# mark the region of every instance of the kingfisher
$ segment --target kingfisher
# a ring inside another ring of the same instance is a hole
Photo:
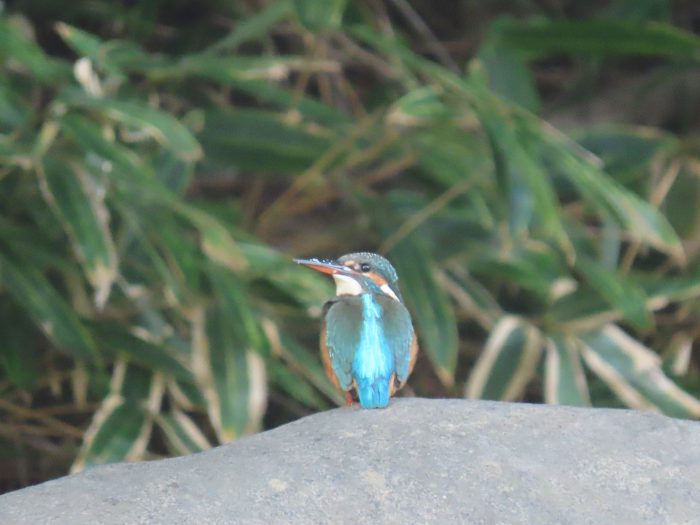
[[[306,259],[294,259],[298,263],[333,277],[336,287],[336,295],[324,304],[320,342],[322,359],[326,373],[333,384],[344,393],[349,406],[357,399],[362,408],[383,408],[388,405],[390,397],[405,384],[414,366],[418,350],[417,342],[410,315],[402,300],[396,271],[387,259],[377,254],[368,252],[359,252],[344,255],[336,260]]]

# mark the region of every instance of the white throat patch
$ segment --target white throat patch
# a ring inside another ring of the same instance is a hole
[[[346,275],[336,274],[332,276],[336,285],[336,295],[340,296],[343,295],[348,295],[357,296],[362,294],[363,290],[360,284],[354,279]],[[397,296],[387,283],[380,287],[383,293],[395,300],[400,302]]]
[[[332,275],[336,285],[336,295],[361,295],[363,291],[360,285],[356,280],[351,277],[344,275],[334,274],[336,275]]]

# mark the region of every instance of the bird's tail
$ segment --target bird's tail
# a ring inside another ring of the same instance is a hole
[[[360,379],[358,386],[358,394],[360,405],[364,408],[384,408],[389,404],[390,390],[389,385],[390,381],[385,378]]]

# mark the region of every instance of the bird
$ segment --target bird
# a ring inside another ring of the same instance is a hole
[[[418,345],[410,314],[404,303],[399,289],[397,272],[389,261],[381,255],[369,252],[358,252],[344,255],[337,259],[293,259],[297,263],[333,277],[336,287],[336,295],[323,305],[322,325],[320,338],[321,356],[327,376],[336,387],[345,393],[346,403],[351,406],[357,400],[362,408],[383,408],[387,406],[392,395],[404,386],[414,367],[418,351]]]

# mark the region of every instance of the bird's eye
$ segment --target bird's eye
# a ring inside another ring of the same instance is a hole
[[[365,273],[369,272],[371,268],[369,264],[365,263],[364,263],[360,265],[360,270],[364,273]]]

